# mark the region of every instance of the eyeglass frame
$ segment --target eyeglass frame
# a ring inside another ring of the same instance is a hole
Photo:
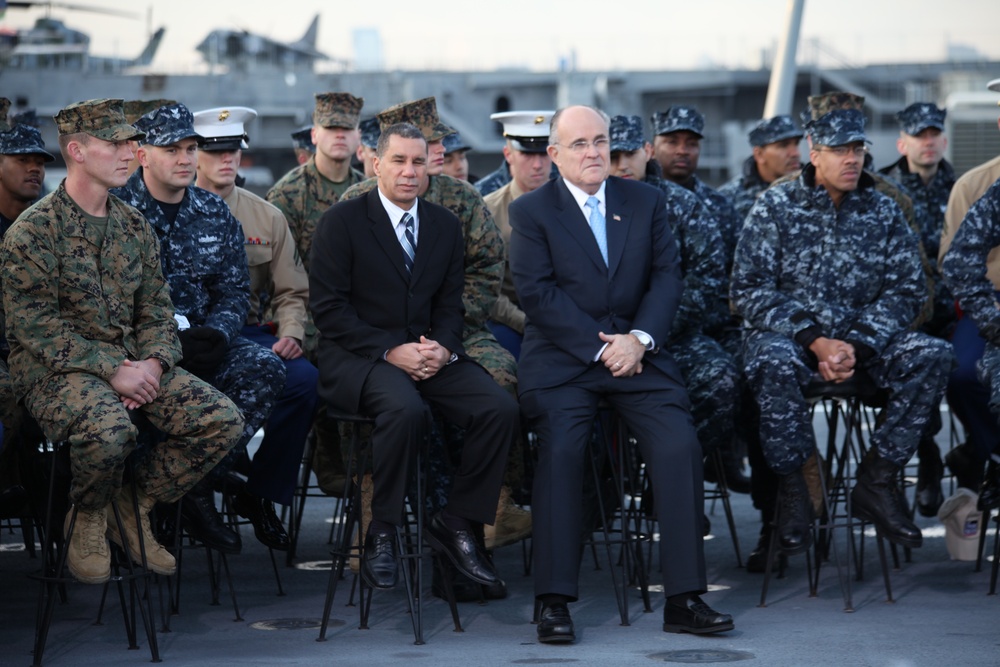
[[[847,144],[835,146],[825,146],[821,145],[816,147],[814,150],[830,152],[839,157],[843,158],[852,155],[853,157],[862,158],[869,153],[869,149],[867,145],[862,143],[861,145],[853,147]]]
[[[580,139],[570,144],[565,144],[557,143],[554,145],[566,148],[572,153],[579,154],[586,152],[588,148],[592,147],[599,152],[606,148],[610,149],[610,137],[600,136],[591,141]]]

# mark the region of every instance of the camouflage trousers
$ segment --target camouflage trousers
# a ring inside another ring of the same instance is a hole
[[[72,373],[53,376],[31,391],[25,399],[26,406],[49,440],[69,442],[72,480],[69,498],[85,510],[105,507],[121,486],[125,459],[135,447],[138,431],[118,395],[107,381],[87,373]],[[160,502],[174,502],[180,498],[214,467],[239,440],[244,424],[240,411],[225,395],[186,371],[176,368],[161,377],[159,395],[154,401],[137,409],[166,437],[144,453],[135,470],[135,479],[139,489]]]
[[[893,336],[880,355],[861,364],[876,387],[886,390],[888,398],[869,443],[882,457],[897,465],[905,464],[914,452],[943,396],[954,360],[953,352],[948,342],[917,332],[905,331]],[[792,338],[772,332],[748,332],[744,339],[744,358],[746,378],[760,408],[760,432],[761,444],[768,463],[777,474],[787,474],[800,469],[813,450],[815,444],[810,405],[803,396],[803,389],[818,376],[810,356]]]
[[[691,410],[703,454],[708,455],[716,449],[729,447],[732,442],[739,399],[739,372],[731,355],[716,341],[704,334],[692,333],[673,340],[668,344],[667,349],[675,360],[684,378],[691,404]]]
[[[233,452],[241,452],[268,418],[276,401],[283,391],[286,377],[285,363],[274,352],[242,336],[236,336],[232,340],[225,356],[218,369],[210,376],[204,379],[231,399],[244,416],[245,423],[243,433]]]

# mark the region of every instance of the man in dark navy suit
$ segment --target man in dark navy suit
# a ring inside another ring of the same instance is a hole
[[[521,404],[540,440],[533,494],[535,592],[543,607],[537,633],[541,642],[571,642],[576,638],[567,603],[578,599],[584,454],[600,399],[607,399],[635,435],[650,476],[662,537],[659,543],[666,595],[663,631],[709,633],[733,629],[732,617],[712,610],[698,596],[707,589],[702,539],[702,457],[678,367],[660,346],[666,339],[681,296],[682,282],[677,245],[668,224],[664,194],[648,185],[609,177],[609,122],[606,114],[590,107],[576,106],[560,110],[552,119],[548,151],[562,176],[515,200],[509,210],[512,229],[510,259],[515,287],[527,320],[518,376]]]
[[[388,589],[397,583],[395,528],[402,523],[404,499],[411,462],[426,433],[425,400],[451,421],[465,429],[465,443],[447,507],[429,522],[426,535],[431,545],[445,553],[462,573],[481,584],[497,584],[497,575],[482,546],[482,525],[494,520],[508,449],[519,427],[519,407],[483,368],[466,358],[462,347],[464,247],[459,220],[447,209],[416,198],[427,175],[427,144],[419,129],[403,122],[382,131],[374,164],[378,185],[365,196],[337,203],[324,214],[314,235],[310,276],[310,307],[321,336],[318,350],[321,397],[338,410],[374,416],[372,447],[373,482],[372,517],[364,542],[361,572],[371,586]]]

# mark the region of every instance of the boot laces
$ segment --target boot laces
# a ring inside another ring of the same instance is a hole
[[[80,549],[84,556],[92,554],[104,555],[107,549],[107,544],[105,536],[106,521],[100,511],[78,511],[77,539]]]

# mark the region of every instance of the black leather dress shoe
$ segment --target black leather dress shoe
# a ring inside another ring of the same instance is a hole
[[[372,531],[366,536],[360,571],[366,582],[373,588],[388,589],[395,587],[398,582],[398,568],[395,538],[392,532]]]
[[[453,530],[445,525],[440,514],[437,514],[425,528],[427,542],[435,549],[447,556],[460,573],[480,584],[492,585],[498,582],[499,578],[492,564],[477,542],[472,532],[467,530]]]
[[[575,641],[575,634],[573,622],[566,603],[557,602],[543,607],[536,629],[539,641],[545,643],[569,643]]]
[[[707,634],[732,630],[734,626],[732,615],[719,613],[712,609],[697,596],[691,596],[685,605],[667,603],[664,609],[664,619],[663,632],[679,633]]]
[[[232,506],[238,515],[249,520],[253,526],[256,538],[263,544],[271,549],[287,551],[290,545],[290,539],[283,525],[275,512],[273,502],[256,496],[248,491],[245,485],[236,488],[232,495]]]
[[[442,559],[442,563],[446,572],[445,576],[450,578],[456,602],[483,602],[487,600],[498,600],[506,598],[508,593],[504,580],[499,580],[493,585],[482,585],[474,582],[463,576],[455,569],[450,560]],[[433,570],[432,593],[435,597],[445,600],[448,598],[444,580],[438,567]]]
[[[214,492],[203,480],[181,499],[181,513],[185,530],[194,538],[208,547],[223,553],[232,555],[240,553],[242,546],[240,535],[225,524],[215,505]]]

